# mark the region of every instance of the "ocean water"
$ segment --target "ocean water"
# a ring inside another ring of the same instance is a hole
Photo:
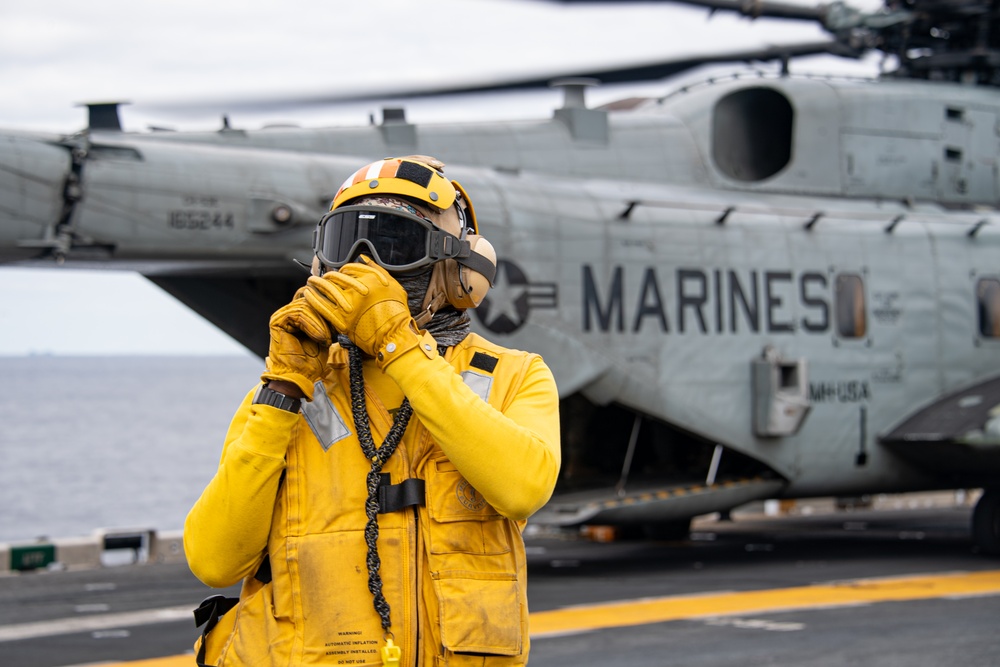
[[[100,528],[147,528],[163,531],[180,529],[188,511],[216,470],[229,420],[246,393],[257,383],[262,361],[249,355],[218,357],[64,357],[56,356],[0,357],[0,376],[6,389],[0,393],[0,543],[89,535]]]

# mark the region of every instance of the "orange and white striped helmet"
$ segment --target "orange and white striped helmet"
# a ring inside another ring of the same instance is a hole
[[[432,158],[420,156],[411,156],[399,158],[386,158],[364,166],[352,174],[341,186],[334,197],[329,210],[333,210],[363,196],[380,195],[394,195],[412,198],[440,211],[447,211],[460,199],[459,209],[466,226],[478,234],[478,227],[471,202],[460,184],[445,178],[439,168],[440,162]]]
[[[443,163],[429,156],[407,156],[399,158],[388,158],[366,165],[352,174],[334,196],[329,212],[320,222],[320,227],[314,237],[314,249],[317,253],[314,269],[315,275],[322,275],[319,247],[323,245],[323,226],[337,208],[350,206],[361,199],[362,204],[370,198],[405,199],[428,206],[432,220],[421,214],[423,219],[454,238],[456,254],[435,261],[428,287],[423,299],[422,312],[415,318],[418,326],[424,326],[443,305],[448,304],[457,309],[475,308],[483,301],[495,278],[497,261],[495,248],[480,235],[472,203],[459,183],[447,180],[442,173]]]

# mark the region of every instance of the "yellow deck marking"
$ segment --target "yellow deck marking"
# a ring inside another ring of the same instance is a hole
[[[838,583],[779,589],[650,598],[582,606],[532,613],[530,619],[533,639],[608,628],[639,625],[686,619],[757,613],[766,613],[864,605],[873,603],[937,598],[1000,595],[1000,570],[844,581]],[[194,660],[191,654],[147,660],[121,663],[116,667],[192,667]]]
[[[1000,571],[977,572],[858,580],[825,585],[813,585],[794,588],[655,598],[574,607],[531,614],[531,634],[533,638],[616,627],[638,625],[692,618],[861,605],[879,602],[1000,594]]]
[[[192,652],[191,654],[173,656],[122,663],[112,664],[107,665],[106,667],[195,667],[195,657]]]

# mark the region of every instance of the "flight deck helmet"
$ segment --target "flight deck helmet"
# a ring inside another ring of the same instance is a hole
[[[320,270],[335,270],[365,254],[392,274],[400,276],[411,275],[433,267],[429,286],[417,322],[423,326],[445,302],[458,309],[475,308],[482,302],[492,283],[496,270],[496,254],[491,244],[480,235],[472,203],[461,184],[443,177],[443,163],[426,155],[382,159],[364,166],[349,176],[334,197],[329,212],[321,218],[314,236],[314,250]]]

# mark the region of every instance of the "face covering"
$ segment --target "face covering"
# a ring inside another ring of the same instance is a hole
[[[440,349],[458,344],[470,333],[471,321],[467,310],[459,311],[447,305],[436,312],[432,318],[424,327],[435,339]],[[407,293],[409,311],[415,318],[422,310],[422,304],[429,285],[433,266],[423,272],[410,276],[394,276]],[[379,196],[361,198],[351,204],[378,206],[403,210],[414,215],[421,215],[420,211],[404,200],[396,198]]]

